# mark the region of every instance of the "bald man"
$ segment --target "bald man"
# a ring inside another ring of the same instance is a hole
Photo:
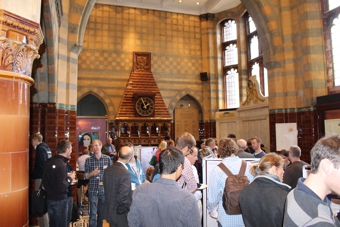
[[[132,199],[132,195],[130,174],[126,165],[132,158],[134,153],[131,145],[127,144],[121,147],[118,153],[118,160],[111,166],[106,169],[104,173],[104,184],[105,200],[103,210],[103,217],[110,225],[110,227],[128,227],[127,216],[130,209]]]
[[[240,139],[238,140],[237,141],[238,149],[238,153],[235,155],[238,156],[240,158],[254,158],[254,155],[247,152],[245,150],[247,147],[247,141],[243,140],[245,139]]]

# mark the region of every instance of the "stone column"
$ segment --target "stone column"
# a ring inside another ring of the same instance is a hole
[[[28,152],[29,138],[29,115],[30,87],[33,83],[31,76],[31,71],[33,60],[39,57],[38,52],[38,48],[42,42],[43,36],[39,24],[10,12],[0,9],[0,95],[1,99],[0,106],[0,167],[0,218],[2,226],[28,226],[28,166],[29,156]],[[27,6],[20,4],[17,1],[17,7],[22,8]]]

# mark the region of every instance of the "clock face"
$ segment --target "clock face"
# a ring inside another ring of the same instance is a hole
[[[141,97],[137,99],[135,106],[137,113],[142,116],[151,116],[154,111],[155,106],[154,105],[154,101],[149,97]]]

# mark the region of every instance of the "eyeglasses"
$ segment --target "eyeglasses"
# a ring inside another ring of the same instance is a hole
[[[189,154],[192,154],[193,152],[193,151],[191,147],[188,147]]]

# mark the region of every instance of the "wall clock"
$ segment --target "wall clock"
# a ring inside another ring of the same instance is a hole
[[[143,96],[142,97],[138,97],[138,98],[135,103],[135,109],[137,113],[141,116],[148,116],[152,115],[155,109],[154,101],[152,98]]]

